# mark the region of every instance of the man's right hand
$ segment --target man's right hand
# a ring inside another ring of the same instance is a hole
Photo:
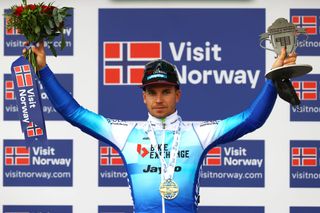
[[[44,42],[42,41],[38,43],[37,46],[32,46],[31,48],[34,53],[35,53],[38,66],[38,70],[40,70],[46,66],[46,55],[44,46]],[[29,42],[25,42],[24,45],[27,46],[29,45]],[[24,53],[27,51],[25,47],[23,50],[23,54]]]

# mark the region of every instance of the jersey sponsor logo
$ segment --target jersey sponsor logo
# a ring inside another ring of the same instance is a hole
[[[290,9],[290,19],[293,24],[294,24],[299,28],[304,28],[308,35],[308,39],[304,36],[300,36],[299,35],[297,44],[298,46],[297,50],[296,50],[299,55],[312,56],[320,55],[319,54],[318,48],[320,47],[320,33],[319,35],[320,27],[319,19],[320,17],[320,9]]]
[[[161,174],[161,167],[151,166],[153,165],[147,165],[147,167],[143,169],[143,172],[146,173],[156,173]],[[182,171],[182,167],[180,166],[175,166],[174,170],[175,172],[179,172]]]
[[[146,157],[149,153],[148,149],[146,149],[146,148],[141,145],[143,144],[137,144],[137,150],[138,154],[142,156],[142,158]]]
[[[4,165],[3,180],[4,186],[72,186],[72,141],[68,140],[49,140],[50,146],[37,146],[27,147],[25,141],[19,140],[4,140]]]
[[[23,48],[25,47],[23,43],[25,42],[25,37],[21,34],[19,33],[19,29],[11,28],[12,29],[7,29],[7,25],[8,21],[7,17],[4,17],[4,21],[5,25],[4,28],[6,29],[4,32],[4,55],[7,56],[20,56]],[[54,39],[53,44],[55,46],[58,55],[73,55],[73,30],[74,26],[73,21],[73,9],[70,9],[69,12],[72,16],[67,17],[65,22],[65,26],[66,26],[63,32],[64,35],[66,40],[66,46],[62,51],[61,48],[61,36],[58,36],[58,37]],[[44,44],[45,44],[46,51],[48,55],[52,55],[51,51],[49,51],[49,48],[47,43],[45,40]],[[9,13],[9,9],[5,9],[3,13]]]
[[[291,140],[290,143],[290,162],[291,160],[290,169],[290,187],[320,187],[320,160],[319,156],[320,152],[320,141],[313,141]]]
[[[310,207],[306,206],[299,206],[301,207],[296,206],[294,207],[290,207],[290,213],[316,213],[320,212],[320,207],[318,206],[311,206],[313,207],[309,206]]]
[[[204,159],[202,171],[200,173],[200,184],[203,186],[232,187],[264,187],[264,141],[256,140],[242,140],[232,142],[225,145],[220,145],[215,147],[208,151],[208,152]]]
[[[320,108],[319,89],[320,75],[318,74],[310,74],[308,75],[296,78],[295,79],[292,83],[295,90],[297,94],[301,101],[301,103],[299,107],[294,107],[290,106],[290,120],[293,121],[320,121]]]
[[[4,98],[3,102],[4,112],[4,120],[19,120],[18,113],[18,107],[16,102],[16,98],[14,94],[14,84],[12,80],[12,76],[9,74],[4,74]],[[39,83],[40,94],[45,120],[65,120],[61,116],[53,107],[47,95],[44,90],[43,86]],[[55,76],[65,89],[72,95],[73,91],[73,74],[56,74]],[[28,85],[32,81],[28,80],[28,76],[29,72],[28,69],[24,69],[24,68],[19,66],[18,68],[20,69],[18,74],[21,76],[17,79],[21,84],[19,85]],[[24,93],[26,96],[25,100],[31,100],[30,104],[32,104],[33,96],[33,90],[28,90]],[[27,77],[22,71],[23,69],[27,71]]]
[[[208,120],[208,113],[214,117],[223,118],[248,106],[252,101],[252,97],[258,94],[264,81],[265,59],[265,51],[257,45],[255,37],[265,31],[265,9],[259,9],[145,9],[100,9],[99,15],[99,113],[107,117],[112,117],[125,120],[140,121],[145,119],[145,108],[142,103],[136,100],[141,100],[141,93],[133,91],[138,90],[137,85],[141,83],[143,66],[149,61],[160,57],[171,62],[176,65],[180,82],[186,95],[180,103],[185,107],[178,111],[185,120]],[[178,28],[182,33],[177,34],[163,33],[154,35],[154,31],[145,31],[151,26],[166,26],[166,32],[175,32]],[[247,33],[237,35],[237,39],[225,35],[235,33],[230,25],[237,26]],[[249,53],[234,57],[234,46],[239,50],[250,49]],[[194,110],[195,103],[202,103],[200,113],[189,113]],[[218,106],[216,101],[208,102],[208,100],[221,100],[221,93],[225,97],[222,101],[224,106]],[[205,25],[199,25],[199,23],[206,23],[209,18],[214,26],[209,28]],[[242,100],[235,106],[234,101],[241,92]],[[138,49],[136,58],[131,52]],[[252,19],[248,18],[248,14],[258,18]],[[137,44],[137,48],[131,48],[132,44]],[[135,28],[129,27],[134,24]]]
[[[57,205],[52,206],[46,205],[41,205],[35,206],[37,205],[29,205],[25,206],[21,205],[4,205],[3,208],[3,213],[35,213],[35,212],[39,213],[43,212],[48,213],[72,213],[72,206],[65,205],[61,206]]]

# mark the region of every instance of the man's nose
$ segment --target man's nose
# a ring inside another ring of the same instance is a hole
[[[162,94],[157,94],[156,98],[156,102],[159,103],[161,103],[163,101],[163,97]]]

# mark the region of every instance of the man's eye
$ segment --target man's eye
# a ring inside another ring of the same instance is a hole
[[[170,94],[172,92],[170,90],[166,90],[162,93],[166,94]]]
[[[148,91],[149,96],[150,95],[154,95],[156,93],[153,91]]]

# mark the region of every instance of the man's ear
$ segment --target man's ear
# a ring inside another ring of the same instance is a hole
[[[143,101],[146,105],[146,92],[144,90],[142,93],[143,99]]]
[[[180,100],[181,96],[181,90],[179,89],[177,90],[176,91],[176,102],[177,104]]]

